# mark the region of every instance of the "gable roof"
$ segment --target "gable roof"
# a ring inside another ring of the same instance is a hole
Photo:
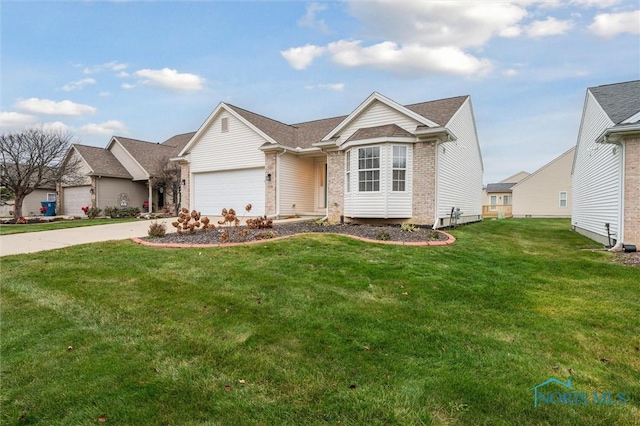
[[[160,171],[165,164],[162,160],[168,160],[173,154],[175,147],[158,143],[149,142],[117,136],[114,136],[107,149],[112,145],[113,140],[118,141],[135,161],[144,169],[147,174],[151,175]]]
[[[377,92],[374,92],[354,110],[337,126],[321,140],[325,141],[329,140],[335,136],[351,122],[357,118],[366,108],[376,102],[380,102],[412,118],[417,121],[422,125],[429,127],[439,127],[440,125],[417,112],[403,106]]]
[[[588,89],[593,95],[598,103],[613,122],[618,125],[627,119],[640,112],[640,80],[606,85],[594,87]]]
[[[517,184],[514,182],[512,183],[493,183],[487,184],[486,189],[486,193],[493,192],[510,192],[512,191],[512,187]]]
[[[195,134],[197,132],[190,132],[173,136],[162,143],[162,145],[172,147],[173,149],[172,156],[176,156],[187,144]]]
[[[124,167],[116,158],[111,151],[106,149],[78,144],[71,145],[84,160],[91,170],[90,175],[133,179],[132,177]]]
[[[514,187],[519,185],[522,183],[526,182],[530,179],[534,178],[539,174],[552,165],[568,155],[574,156],[575,154],[576,147],[574,146],[562,154],[552,160],[537,170],[527,176],[515,184]]]
[[[404,107],[420,115],[431,120],[441,126],[446,126],[453,116],[460,108],[469,96],[465,95],[466,96],[461,96],[444,99],[408,105]]]
[[[288,125],[281,122],[230,104],[222,102],[217,106],[200,128],[175,155],[185,154],[196,141],[198,137],[221,110],[225,109],[234,115],[267,140],[267,145],[276,144],[291,148],[312,148],[314,143],[329,139],[346,125],[369,105],[375,101],[380,101],[415,119],[421,123],[418,127],[440,127],[446,125],[469,97],[468,95],[402,106],[378,93],[374,92],[350,114]],[[411,135],[407,132],[401,136]]]

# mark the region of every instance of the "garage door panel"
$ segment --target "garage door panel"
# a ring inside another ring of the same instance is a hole
[[[194,208],[205,215],[219,216],[223,208],[233,208],[239,215],[244,211],[244,207],[248,204],[252,204],[251,216],[261,215],[265,214],[264,172],[264,168],[249,169],[203,173],[194,174]]]
[[[64,193],[63,200],[64,205],[63,206],[65,215],[71,215],[75,216],[84,215],[84,212],[80,209],[84,206],[91,206],[91,201],[90,186],[80,186],[78,187],[68,187],[63,189]]]

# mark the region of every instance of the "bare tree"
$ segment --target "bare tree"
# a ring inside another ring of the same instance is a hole
[[[174,196],[179,193],[180,189],[179,183],[181,170],[179,166],[169,160],[170,156],[164,156],[158,159],[155,169],[150,177],[150,183],[154,189],[164,188],[164,191]],[[174,214],[178,215],[179,205],[177,202],[174,207]]]
[[[41,127],[33,127],[18,132],[8,133],[0,135],[1,177],[0,184],[14,195],[15,199],[14,210],[14,218],[17,219],[22,216],[22,207],[25,197],[38,188],[54,188],[58,182],[66,182],[78,180],[80,162],[72,156],[66,156],[73,141],[73,134],[58,130],[47,130]]]

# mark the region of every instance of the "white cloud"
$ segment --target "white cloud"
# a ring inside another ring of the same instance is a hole
[[[117,74],[117,76],[121,78],[126,78],[130,76],[130,74],[126,72],[123,71]]]
[[[135,85],[128,83],[122,83],[121,88],[129,90],[135,88]]]
[[[619,3],[621,0],[571,0],[571,4],[574,4],[581,7],[588,7],[607,8]]]
[[[21,100],[16,103],[16,108],[21,111],[32,114],[52,115],[73,116],[95,113],[97,110],[96,108],[88,105],[80,104],[67,100],[57,102],[52,100],[35,98],[30,98],[25,100]]]
[[[93,85],[96,84],[96,80],[92,78],[87,78],[83,79],[71,82],[61,87],[60,90],[67,91],[67,92],[75,90],[80,90],[89,85]]]
[[[589,27],[590,30],[598,36],[610,38],[623,33],[634,34],[640,34],[640,10],[635,11],[609,14],[600,14],[595,17],[593,22]]]
[[[144,79],[143,84],[160,87],[176,91],[184,91],[186,92],[203,90],[205,79],[197,75],[188,73],[178,73],[177,70],[166,68],[160,70],[144,69],[135,72],[135,75]]]
[[[83,134],[98,135],[128,134],[128,130],[124,123],[117,120],[110,120],[103,123],[90,123],[83,126],[78,129],[78,132]]]
[[[111,71],[115,72],[122,71],[128,67],[128,65],[124,63],[121,63],[117,61],[113,61],[106,63],[89,67],[86,67],[82,72],[86,74],[91,74],[103,71]]]
[[[307,45],[300,47],[295,47],[279,53],[287,60],[292,68],[299,70],[307,68],[315,58],[324,54],[326,50],[324,47],[307,44]]]
[[[344,83],[334,83],[332,84],[327,84],[309,85],[304,87],[307,89],[323,89],[335,91],[341,91],[344,89],[345,85]]]
[[[353,1],[349,3],[351,12],[363,25],[367,35],[400,43],[418,43],[425,46],[438,47],[453,46],[461,48],[485,45],[488,40],[497,35],[513,36],[517,24],[527,16],[527,9],[516,2],[462,2],[440,1],[400,2],[393,0],[385,0],[373,2]]]
[[[569,31],[574,25],[572,21],[566,20],[558,20],[553,17],[549,17],[543,21],[535,21],[526,27],[526,34],[530,37],[535,38],[563,34]]]
[[[514,69],[510,68],[512,69],[508,69],[503,72],[503,75],[508,76],[514,76],[518,75],[518,71]]]
[[[111,96],[111,93],[108,91],[103,91],[98,94],[99,97],[106,97]]]
[[[477,75],[484,75],[492,69],[492,63],[485,59],[479,59],[455,47],[427,47],[416,44],[410,44],[402,46],[392,42],[384,42],[367,47],[362,47],[359,41],[340,41],[329,44],[327,49],[333,56],[333,61],[343,66],[350,67],[364,67],[369,66],[394,73],[419,74],[443,73],[470,76]]]
[[[64,123],[59,121],[54,121],[56,122],[46,122],[39,125],[38,126],[44,130],[47,131],[61,132],[64,133],[68,132],[72,133],[73,129],[69,126]]]
[[[27,125],[32,124],[36,122],[36,118],[31,115],[14,112],[0,112],[0,128],[12,129],[21,128]]]
[[[313,2],[309,4],[308,3],[305,15],[298,20],[298,25],[306,27],[317,28],[325,32],[328,32],[328,27],[323,19],[317,19],[316,14],[327,9],[327,5],[316,2]]]

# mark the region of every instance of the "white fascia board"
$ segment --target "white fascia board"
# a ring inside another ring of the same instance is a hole
[[[458,139],[449,129],[439,126],[435,127],[424,129],[417,130],[413,133],[419,138],[427,137],[427,139],[436,139],[445,142],[454,141]]]
[[[384,96],[377,92],[374,92],[351,113],[336,127],[327,135],[323,139],[324,142],[332,138],[355,118],[365,109],[371,104],[376,101],[380,101],[386,105],[419,122],[430,127],[439,127],[438,124],[408,109],[394,101]]]
[[[611,127],[604,130],[596,139],[596,143],[616,143],[620,141],[624,136],[635,134],[640,134],[640,123],[626,126]]]
[[[169,158],[169,161],[178,163],[179,164],[189,163],[190,161],[189,155],[184,155],[186,156],[181,156],[177,157]]]
[[[346,142],[340,146],[340,150],[345,150],[355,146],[372,145],[377,144],[392,143],[413,144],[417,142],[416,138],[412,137],[375,137],[377,138],[372,138],[353,141]]]
[[[189,151],[202,135],[220,112],[223,109],[262,137],[270,143],[277,144],[277,142],[263,132],[241,116],[235,111],[231,107],[227,106],[224,102],[220,102],[197,131],[191,139],[178,155],[178,156],[182,156]]]
[[[640,111],[623,121],[622,122],[621,124],[631,124],[640,121]]]

